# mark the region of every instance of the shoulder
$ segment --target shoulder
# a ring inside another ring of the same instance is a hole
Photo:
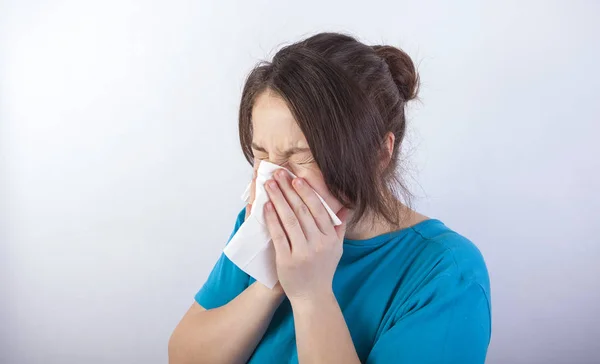
[[[434,219],[412,227],[413,231],[421,238],[419,243],[421,252],[417,258],[425,261],[422,263],[436,265],[443,269],[444,274],[455,276],[455,278],[468,282],[479,284],[488,294],[489,288],[489,278],[487,269],[484,258],[480,251],[477,247],[471,240],[449,228],[442,222]]]
[[[415,227],[415,233],[421,236],[425,254],[436,258],[431,260],[437,262],[438,267],[431,267],[432,278],[422,291],[413,297],[420,301],[424,298],[422,293],[429,297],[432,308],[439,308],[436,312],[446,311],[441,307],[447,307],[448,318],[446,327],[449,332],[457,334],[472,343],[479,342],[479,346],[483,353],[483,358],[491,335],[491,305],[490,284],[488,272],[484,258],[481,252],[471,240],[449,228],[439,220],[433,220],[429,226]],[[447,340],[446,344],[453,347],[461,343],[451,340]],[[446,349],[447,355],[459,355],[451,349]]]
[[[418,312],[428,312],[432,309],[440,314],[445,311],[458,313],[464,317],[467,311],[470,318],[487,329],[482,332],[488,339],[491,331],[491,301],[489,276],[483,256],[474,243],[462,235],[452,230],[438,220],[430,220],[412,227],[415,234],[415,245],[414,257],[409,264],[406,290],[397,312],[400,318]]]
[[[482,314],[491,310],[490,287],[488,272],[483,256],[475,244],[462,235],[452,230],[438,220],[429,220],[411,227],[412,236],[409,253],[404,255],[409,258],[402,262],[398,300],[400,316],[428,306],[449,304],[451,306],[462,304],[476,305],[482,309]]]
[[[399,300],[400,306],[400,317],[424,310],[428,311],[432,309],[439,313],[445,310],[470,312],[471,317],[477,317],[477,321],[481,323],[485,321],[489,327],[491,309],[490,288],[489,276],[483,256],[474,243],[462,235],[452,230],[438,220],[429,220],[412,228],[415,234],[413,242],[413,258],[409,261],[404,283],[405,287],[403,299]]]
[[[413,362],[437,362],[468,363],[483,362],[491,334],[491,311],[488,272],[483,257],[476,245],[464,236],[450,229],[438,220],[428,220],[412,227],[396,247],[405,250],[404,259],[396,262],[398,288],[390,306],[390,325],[387,332],[379,339],[382,343],[387,333],[394,354],[400,353]],[[405,350],[397,351],[398,343],[414,342],[413,346]],[[431,349],[421,350],[426,347]]]

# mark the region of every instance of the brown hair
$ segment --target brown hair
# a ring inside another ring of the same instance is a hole
[[[389,223],[399,224],[398,205],[394,195],[399,192],[408,200],[410,195],[398,172],[398,151],[406,131],[405,103],[417,96],[419,81],[418,74],[410,57],[400,49],[385,45],[368,46],[347,35],[335,33],[320,33],[304,40],[287,46],[278,51],[271,62],[261,62],[249,74],[243,90],[239,114],[239,133],[241,146],[246,159],[252,164],[254,159],[252,149],[252,110],[255,98],[265,90],[273,91],[284,99],[306,138],[314,158],[323,175],[326,184],[334,196],[345,206],[357,210],[352,221],[357,222],[367,211],[383,216]],[[382,168],[382,159],[388,151],[382,146],[388,131],[395,135],[394,149],[389,163]]]

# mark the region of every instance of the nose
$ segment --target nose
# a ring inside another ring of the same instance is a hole
[[[279,156],[273,155],[269,155],[269,158],[266,160],[271,163],[279,166],[285,168],[287,168],[288,162],[287,160],[281,160],[283,159]]]

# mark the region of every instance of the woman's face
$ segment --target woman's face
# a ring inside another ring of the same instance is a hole
[[[305,137],[296,122],[285,101],[277,95],[271,91],[267,90],[259,95],[255,101],[252,112],[252,119],[253,135],[252,148],[256,164],[261,160],[266,160],[272,163],[280,165],[288,169],[297,176],[305,179],[323,198],[336,214],[342,207],[341,203],[330,193],[325,183],[321,172],[314,160]]]

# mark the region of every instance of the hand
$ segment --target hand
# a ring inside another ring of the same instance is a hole
[[[295,178],[293,182],[288,174],[284,170],[274,173],[275,180],[271,180],[266,183],[266,189],[272,202],[265,204],[265,218],[276,252],[276,263],[279,280],[288,298],[293,305],[295,301],[313,301],[331,297],[333,277],[343,251],[343,239],[346,229],[347,209],[342,209],[338,215],[343,225],[334,226],[328,213],[316,194],[306,181],[300,178]]]

